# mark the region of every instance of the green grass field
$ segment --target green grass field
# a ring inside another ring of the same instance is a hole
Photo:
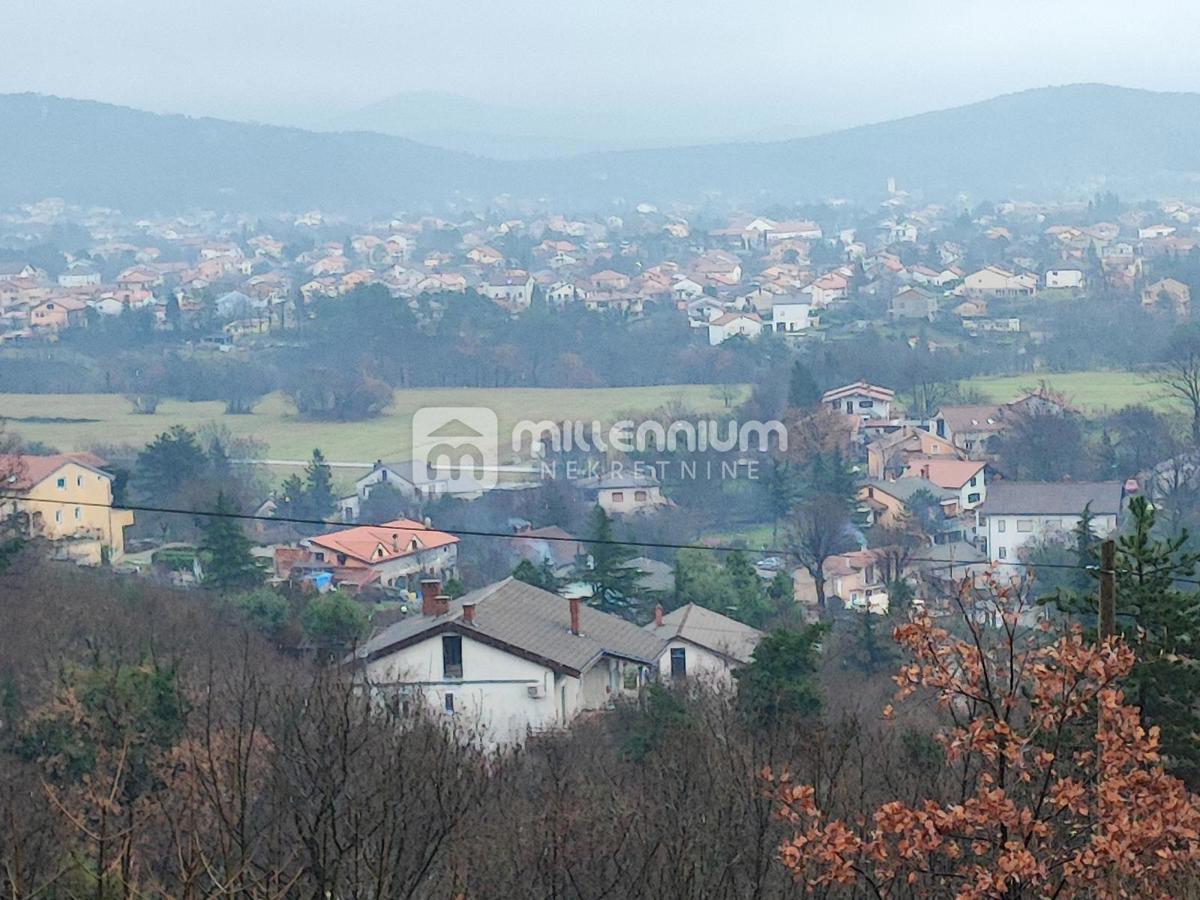
[[[1037,387],[1044,380],[1051,388],[1064,394],[1078,406],[1088,412],[1112,411],[1131,404],[1146,404],[1161,410],[1174,408],[1175,404],[1164,396],[1163,389],[1152,381],[1147,373],[1120,371],[1057,373],[1004,377],[983,377],[965,381],[964,386],[977,389],[995,403],[1008,402],[1020,396],[1024,390]]]
[[[482,406],[495,410],[503,436],[521,419],[592,419],[608,424],[625,416],[647,413],[673,403],[696,413],[717,412],[724,404],[716,388],[703,385],[668,385],[648,387],[588,389],[400,389],[386,414],[365,422],[311,422],[300,419],[289,401],[277,393],[262,399],[252,415],[224,415],[223,403],[163,401],[154,415],[135,415],[124,397],[106,394],[54,395],[0,394],[0,418],[7,420],[6,427],[24,439],[41,441],[63,452],[104,444],[143,445],[175,423],[194,429],[214,421],[234,434],[254,438],[264,443],[269,459],[305,459],[318,446],[330,461],[367,462],[380,458],[393,461],[411,458],[411,416],[417,409],[430,406]],[[733,402],[741,402],[747,391],[739,388]]]

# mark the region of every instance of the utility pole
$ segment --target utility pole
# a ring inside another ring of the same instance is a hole
[[[1108,539],[1102,543],[1101,552],[1098,638],[1101,642],[1115,635],[1116,599],[1115,577],[1116,551],[1115,541]]]

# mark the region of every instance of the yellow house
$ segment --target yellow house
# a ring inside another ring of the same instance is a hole
[[[14,455],[0,457],[0,509],[5,519],[15,515],[24,534],[62,544],[65,555],[80,562],[94,565],[119,559],[125,552],[124,529],[135,521],[133,511],[112,509],[112,475],[102,469],[106,462],[90,453],[46,456]]]

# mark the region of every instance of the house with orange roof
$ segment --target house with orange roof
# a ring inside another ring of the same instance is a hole
[[[832,272],[815,279],[812,283],[805,287],[802,292],[810,295],[812,299],[812,305],[818,308],[826,306],[839,299],[843,299],[848,295],[849,281],[843,274]]]
[[[487,246],[481,246],[473,248],[467,252],[466,256],[469,261],[482,266],[494,266],[499,265],[504,262],[505,256],[494,248]]]
[[[49,298],[30,309],[30,327],[41,330],[55,331],[86,324],[87,303],[72,297],[61,296]]]
[[[106,462],[93,453],[38,456],[25,454],[0,456],[0,518],[16,521],[21,532],[30,539],[43,539],[52,543],[58,554],[84,564],[96,565],[120,559],[125,549],[124,529],[134,523],[133,511],[113,509],[112,475],[105,470]]]
[[[415,591],[422,577],[451,578],[456,574],[458,537],[413,520],[398,519],[379,525],[364,525],[343,529],[303,540],[298,547],[278,548],[275,555],[275,571],[278,578],[295,578],[322,573],[331,575],[334,584],[357,590],[370,585]]]
[[[904,473],[904,477],[918,477],[957,494],[960,510],[973,510],[986,500],[987,490],[985,475],[986,463],[979,460],[964,460],[948,458],[916,457],[909,459]]]

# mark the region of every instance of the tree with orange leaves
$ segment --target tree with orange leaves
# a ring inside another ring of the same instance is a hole
[[[764,772],[780,800],[780,812],[796,829],[781,848],[782,862],[812,891],[838,885],[864,888],[876,896],[906,895],[968,898],[1169,896],[1200,873],[1200,799],[1161,767],[1158,729],[1143,729],[1138,710],[1126,704],[1118,683],[1134,667],[1134,654],[1120,638],[1092,645],[1076,630],[1053,637],[1046,621],[1029,627],[1032,611],[1021,588],[992,581],[982,593],[963,588],[957,604],[965,630],[958,636],[922,615],[896,629],[895,638],[913,657],[897,676],[901,699],[917,692],[937,698],[948,720],[938,737],[947,761],[940,795],[915,802],[891,801],[850,822],[825,816],[816,803],[818,787]]]

